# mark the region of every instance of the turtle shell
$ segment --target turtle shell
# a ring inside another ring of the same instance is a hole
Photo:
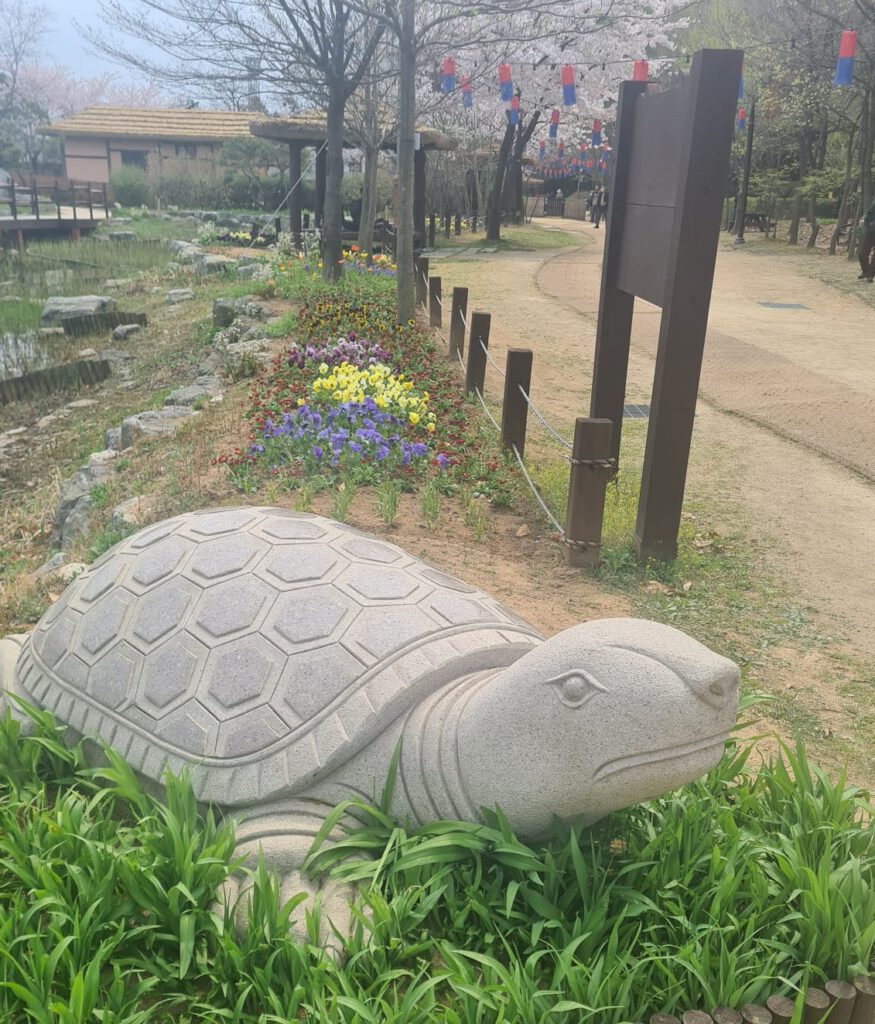
[[[511,663],[541,641],[541,636],[489,596],[412,557],[398,547],[318,516],[267,508],[236,508],[189,513],[144,529],[113,548],[70,585],[39,623],[18,661],[17,681],[26,694],[81,734],[108,742],[146,777],[159,780],[165,768],[190,768],[199,798],[224,805],[250,804],[300,792],[358,751],[393,720],[428,693],[466,673]]]

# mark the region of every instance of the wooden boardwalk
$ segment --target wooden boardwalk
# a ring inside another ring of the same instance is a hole
[[[97,188],[90,183],[70,183],[64,185],[56,184],[50,187],[11,185],[0,185],[0,244],[8,244],[11,240],[19,249],[23,248],[26,236],[41,233],[60,233],[78,239],[82,231],[90,231],[111,217],[105,184]]]

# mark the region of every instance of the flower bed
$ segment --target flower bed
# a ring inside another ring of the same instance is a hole
[[[304,302],[293,319],[288,350],[276,357],[268,372],[255,380],[251,392],[249,445],[222,456],[238,486],[249,493],[278,476],[286,486],[322,488],[344,482],[371,484],[394,479],[403,490],[414,490],[433,477],[447,494],[461,486],[506,505],[510,498],[510,475],[491,438],[485,442],[451,365],[436,347],[434,336],[413,322],[397,324],[393,283],[368,276],[348,275],[336,285],[327,285],[298,261],[277,266],[276,291]]]

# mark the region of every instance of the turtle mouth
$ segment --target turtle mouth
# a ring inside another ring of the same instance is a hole
[[[728,734],[724,731],[691,743],[654,750],[611,760],[604,763],[597,769],[593,777],[595,782],[629,769],[648,766],[687,757],[695,754],[714,751],[716,753],[725,743]]]

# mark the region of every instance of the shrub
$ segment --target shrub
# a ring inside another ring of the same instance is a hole
[[[126,207],[153,206],[154,198],[153,190],[145,171],[137,167],[127,166],[113,172],[110,178],[110,187],[114,201]]]

